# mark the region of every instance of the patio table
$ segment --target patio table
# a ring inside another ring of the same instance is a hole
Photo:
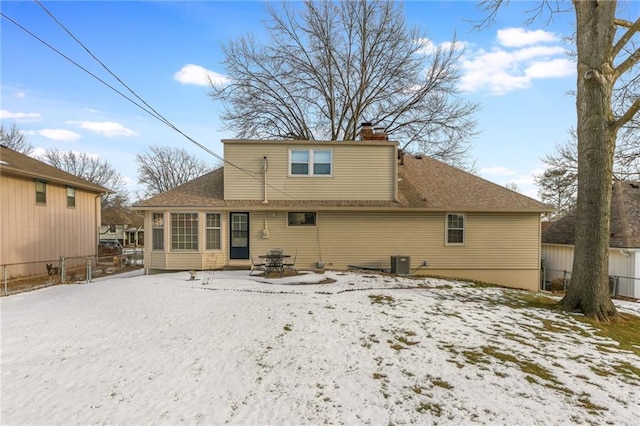
[[[271,271],[279,271],[281,276],[285,275],[284,274],[284,266],[283,259],[292,257],[288,255],[281,253],[269,253],[264,255],[260,255],[259,258],[265,259],[265,276],[268,276]]]

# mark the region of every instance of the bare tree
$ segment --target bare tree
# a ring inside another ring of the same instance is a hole
[[[558,210],[553,217],[562,216],[575,208],[577,191],[578,153],[577,136],[574,128],[570,132],[571,137],[563,144],[557,144],[554,152],[545,156],[542,160],[548,167],[546,171],[535,178],[539,188],[539,195],[542,201],[555,206]],[[613,173],[613,179],[620,180],[640,180],[640,145],[636,143],[617,144],[614,156]]]
[[[213,169],[213,167],[189,153],[184,149],[153,145],[145,153],[136,155],[136,160],[138,164],[138,182],[145,186],[143,197],[149,197],[170,190]]]
[[[510,181],[512,182],[508,182],[503,186],[508,189],[515,192],[521,192],[516,182]]]
[[[640,51],[637,46],[640,28],[640,19],[635,12],[629,21],[616,16],[618,1],[591,1],[571,0],[576,18],[577,89],[576,93],[578,156],[578,186],[576,208],[575,247],[571,285],[560,303],[564,310],[576,310],[600,321],[615,320],[619,315],[609,296],[608,275],[609,225],[614,155],[617,136],[637,128],[640,106],[638,66]],[[508,0],[488,0],[482,3],[485,8],[493,13]],[[541,6],[564,3],[557,1],[541,1]]]
[[[122,175],[116,171],[112,165],[107,161],[84,153],[78,153],[71,151],[61,151],[55,148],[46,151],[42,156],[41,160],[57,168],[82,178],[95,184],[103,186],[117,193],[105,196],[102,198],[103,205],[108,204],[115,197],[121,200],[126,200],[128,196],[126,189],[126,182]]]
[[[445,47],[436,47],[417,30],[406,28],[402,7],[395,2],[376,0],[372,1],[316,2],[307,0],[301,9],[284,2],[280,7],[268,6],[269,21],[266,28],[270,37],[267,43],[259,44],[250,36],[241,37],[223,46],[226,71],[231,81],[223,85],[210,82],[212,99],[223,101],[225,126],[241,138],[275,138],[355,140],[361,122],[370,122],[375,127],[384,128],[394,139],[404,141],[401,148],[426,154],[459,166],[468,166],[469,139],[476,135],[476,123],[473,117],[479,105],[460,99],[457,85],[459,78],[458,62],[462,52],[461,45],[454,40]]]
[[[20,131],[15,122],[13,122],[10,127],[6,127],[5,125],[0,123],[0,143],[6,147],[18,152],[28,155],[33,151],[34,147],[26,138],[24,134]]]
[[[535,178],[536,182],[539,186],[538,195],[543,202],[553,205],[557,210],[551,215],[550,219],[554,220],[565,215],[575,208],[577,185],[577,172],[569,169],[549,168],[540,175]]]

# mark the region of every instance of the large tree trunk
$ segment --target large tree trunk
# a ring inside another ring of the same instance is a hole
[[[616,1],[595,1],[573,0],[576,12],[577,56],[578,63],[577,74],[578,189],[575,234],[575,250],[571,283],[565,296],[560,303],[565,310],[580,311],[586,315],[601,321],[610,321],[618,315],[609,295],[608,272],[608,254],[610,231],[610,207],[612,188],[612,172],[616,133],[611,105],[613,82],[613,66],[612,49],[615,32],[614,20],[616,9]]]

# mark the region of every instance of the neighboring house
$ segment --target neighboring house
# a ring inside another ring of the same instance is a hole
[[[144,219],[141,215],[123,208],[111,206],[102,210],[102,222],[100,230],[100,240],[117,240],[122,246],[140,246],[144,245]]]
[[[96,254],[101,216],[101,195],[111,192],[107,189],[0,145],[0,265],[12,265],[6,269],[8,277],[14,277],[46,273],[44,262],[50,263],[57,262],[60,257],[90,256]]]
[[[398,143],[387,141],[386,136],[363,126],[360,141],[279,141],[223,140],[226,165],[174,189],[138,203],[132,208],[146,211],[147,243],[145,247],[145,268],[149,271],[250,267],[250,257],[262,254],[274,247],[296,256],[296,269],[319,268],[345,269],[351,266],[389,269],[391,255],[411,256],[411,269],[417,273],[481,280],[513,287],[538,290],[540,280],[540,213],[552,210],[549,206],[430,158],[405,154],[398,150]]]
[[[640,298],[640,182],[614,181],[612,189],[612,196],[610,210],[610,239],[609,262],[609,276],[618,276],[618,283],[617,294],[631,297]],[[549,282],[554,279],[569,275],[573,265],[574,242],[575,210],[542,230],[542,257],[545,270],[545,280]]]

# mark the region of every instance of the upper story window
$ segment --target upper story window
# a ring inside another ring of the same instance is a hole
[[[163,213],[152,213],[152,250],[164,250],[164,217]]]
[[[67,187],[67,207],[74,208],[75,208],[76,204],[75,192],[75,188],[71,187]]]
[[[36,204],[46,204],[46,182],[42,181],[35,181],[35,194]]]
[[[446,225],[446,245],[464,245],[465,241],[465,218],[464,214],[447,214]]]
[[[290,166],[289,171],[292,176],[332,176],[332,151],[324,149],[325,150],[306,149],[304,150],[290,150]]]
[[[171,250],[198,250],[198,213],[171,213]]]

